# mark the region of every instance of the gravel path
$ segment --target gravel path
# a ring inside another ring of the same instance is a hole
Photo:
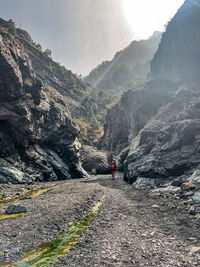
[[[149,190],[133,190],[132,186],[125,183],[119,175],[115,181],[111,180],[110,176],[99,176],[94,179],[88,179],[72,180],[58,183],[56,188],[36,198],[23,200],[18,202],[27,207],[28,213],[20,218],[0,221],[0,251],[6,251],[14,257],[18,257],[25,252],[37,247],[42,241],[48,241],[56,238],[58,234],[66,229],[69,222],[74,222],[79,220],[89,213],[95,201],[99,200],[104,196],[103,202],[99,211],[86,234],[80,239],[76,248],[72,248],[68,254],[61,257],[60,262],[54,266],[68,266],[72,267],[93,266],[166,266],[181,267],[200,266],[200,219],[196,216],[188,215],[188,208],[179,200],[172,196],[170,199],[163,195],[159,196],[152,196]],[[9,204],[1,207],[1,212],[3,212]],[[199,252],[193,252],[199,249]]]

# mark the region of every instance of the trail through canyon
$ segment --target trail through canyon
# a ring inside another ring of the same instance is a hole
[[[89,266],[178,266],[183,267],[200,266],[200,248],[199,239],[200,235],[199,222],[200,218],[188,214],[188,209],[176,194],[169,197],[163,194],[154,194],[149,190],[137,190],[124,182],[122,177],[119,173],[114,182],[109,175],[94,176],[87,179],[71,180],[63,182],[55,182],[56,186],[37,197],[18,200],[18,204],[26,206],[28,212],[19,218],[2,220],[0,224],[0,248],[2,261],[1,266],[22,266],[18,263],[29,253],[45,242],[59,239],[60,233],[65,233],[71,224],[80,222],[87,217],[87,226],[82,227],[85,231],[78,231],[77,240],[65,251],[69,253],[59,256],[57,261],[48,266],[70,266],[70,267]],[[89,215],[93,206],[101,201],[99,210],[90,221]],[[18,192],[23,189],[24,185],[4,185],[8,193],[11,188]],[[1,215],[9,204],[9,203],[0,206]],[[3,253],[7,255],[10,265],[6,265]],[[25,266],[47,266],[45,265],[30,264]]]

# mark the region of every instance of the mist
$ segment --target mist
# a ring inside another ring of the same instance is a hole
[[[105,60],[110,60],[116,52],[127,46],[136,36],[135,31],[137,34],[137,38],[142,38],[142,32],[138,36],[138,30],[134,30],[130,24],[130,20],[123,8],[124,4],[124,0],[72,0],[42,0],[44,1],[36,0],[32,1],[22,0],[15,1],[11,0],[0,0],[1,4],[0,16],[4,19],[13,19],[17,26],[27,30],[31,35],[33,40],[41,44],[44,50],[48,48],[52,51],[52,57],[67,68],[78,74],[86,75],[92,69]],[[141,23],[136,23],[134,27],[139,28]],[[147,25],[149,22],[147,16],[144,21]],[[136,6],[137,8],[137,1],[134,1]],[[135,8],[133,14],[135,18]]]

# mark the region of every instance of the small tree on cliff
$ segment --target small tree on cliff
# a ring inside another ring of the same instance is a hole
[[[13,20],[11,18],[8,22],[8,29],[11,34],[15,36],[17,34],[15,24]]]
[[[46,49],[44,52],[44,55],[50,58],[51,58],[52,54],[51,50],[50,49]]]

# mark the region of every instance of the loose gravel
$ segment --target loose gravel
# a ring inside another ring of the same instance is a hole
[[[187,206],[179,199],[173,195],[170,197],[164,194],[152,194],[150,190],[136,190],[132,186],[125,183],[119,174],[114,182],[109,175],[105,176],[98,176],[86,179],[73,180],[57,183],[57,187],[35,198],[20,200],[20,205],[26,206],[28,212],[23,216],[19,218],[0,221],[0,252],[7,252],[8,254],[18,258],[26,252],[36,248],[42,242],[49,241],[56,238],[60,232],[66,231],[68,223],[78,221],[89,213],[94,203],[104,197],[100,210],[86,232],[79,241],[76,248],[72,248],[68,254],[60,258],[60,262],[51,266],[67,266],[71,267],[96,266],[152,266],[181,267],[200,266],[200,219],[198,215],[196,216],[189,215]],[[0,207],[0,214],[4,212],[9,204]],[[16,185],[9,185],[9,189],[18,190]]]

